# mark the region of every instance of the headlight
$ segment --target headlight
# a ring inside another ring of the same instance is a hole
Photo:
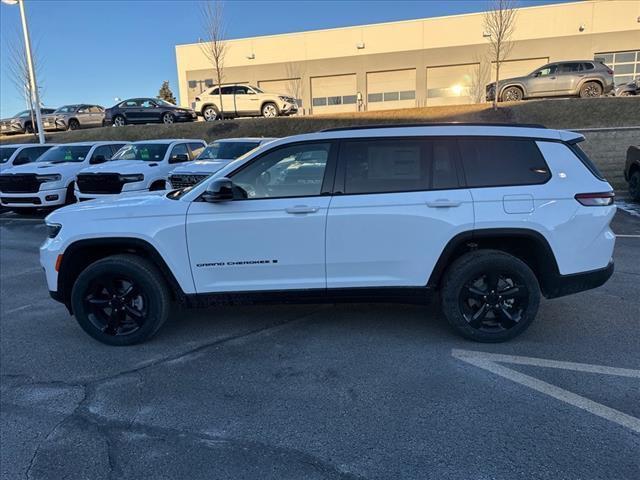
[[[60,181],[61,179],[62,178],[60,174],[49,174],[45,175],[36,175],[36,179],[40,181],[41,182],[51,182]]]
[[[20,122],[20,120],[18,119],[12,119],[11,122],[13,124],[19,124]]]
[[[61,224],[53,223],[48,223],[46,224],[47,230],[47,236],[52,239],[56,237],[60,231],[62,227],[62,225]]]
[[[144,175],[142,174],[130,174],[128,175],[120,175],[120,178],[122,182],[127,183],[143,181],[144,179]]]
[[[280,96],[278,97],[281,101],[286,102],[288,101],[288,98],[283,96]]]

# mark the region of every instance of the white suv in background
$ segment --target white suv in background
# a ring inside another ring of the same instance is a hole
[[[187,305],[269,301],[293,302],[380,301],[425,302],[433,291],[439,294],[446,319],[459,334],[476,341],[501,342],[522,333],[536,317],[541,296],[553,298],[601,286],[612,274],[615,237],[609,226],[615,212],[613,190],[579,148],[580,134],[531,126],[462,125],[388,126],[331,130],[279,139],[228,165],[194,187],[156,195],[126,196],[93,204],[68,207],[47,216],[48,238],[39,251],[52,297],[64,303],[87,333],[106,344],[123,345],[141,342],[153,335],[168,317],[172,300]]]
[[[78,175],[75,194],[80,201],[109,197],[127,192],[161,191],[167,189],[167,180],[169,173],[177,164],[187,162],[194,159],[207,145],[203,140],[195,139],[164,139],[134,142],[125,146],[116,153],[109,162],[96,166],[83,169]]]
[[[34,162],[8,169],[0,174],[0,201],[3,206],[20,213],[24,213],[41,208],[55,207],[75,202],[74,191],[74,186],[77,173],[88,165],[104,162],[127,142],[109,141],[107,142],[86,142],[63,144],[50,148],[45,152]]]
[[[45,152],[56,144],[44,144],[44,145],[30,143],[32,144],[5,144],[0,146],[0,172],[12,167],[34,162]]]
[[[254,138],[246,137],[244,138],[238,138],[220,139],[208,145],[193,162],[189,162],[174,169],[169,176],[169,181],[173,189],[190,187],[198,183],[232,161],[260,146],[275,140],[275,138]]]
[[[276,93],[268,93],[255,86],[247,85],[223,85],[222,87],[214,86],[204,91],[198,95],[192,105],[198,116],[202,116],[207,121],[218,120],[223,112],[225,118],[230,118],[248,116],[254,116],[273,117],[291,115],[297,113],[298,107],[296,99],[287,95]]]

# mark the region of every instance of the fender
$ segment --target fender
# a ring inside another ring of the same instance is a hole
[[[547,240],[540,232],[531,229],[509,228],[491,228],[462,232],[451,239],[443,250],[434,268],[427,284],[429,288],[437,288],[447,268],[458,256],[469,251],[486,246],[505,250],[517,255],[517,251],[524,245],[528,247],[524,256],[518,256],[530,266],[538,278],[543,294],[549,298],[553,296],[553,280],[561,277],[555,256]],[[501,243],[502,247],[495,247],[496,243]]]
[[[173,273],[155,247],[147,241],[138,238],[120,237],[105,237],[79,240],[67,246],[64,252],[58,269],[57,290],[56,294],[60,301],[65,304],[70,313],[72,313],[70,304],[71,288],[74,280],[86,266],[95,261],[111,254],[133,252],[141,254],[156,265],[166,280],[176,299],[181,303],[185,301],[186,295]]]

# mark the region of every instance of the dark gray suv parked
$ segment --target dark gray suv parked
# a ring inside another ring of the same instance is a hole
[[[78,104],[74,105],[67,105],[59,108],[51,114],[43,117],[43,126],[46,131],[57,130],[75,130],[80,128],[97,127],[102,126],[105,114],[103,107],[98,105],[84,104]]]
[[[15,134],[34,133],[34,126],[32,118],[35,120],[35,112],[32,117],[31,110],[25,110],[18,113],[12,117],[0,120],[0,134]],[[56,110],[52,108],[41,108],[40,110],[42,115],[53,113]]]
[[[607,94],[614,89],[613,72],[609,67],[602,63],[588,60],[575,60],[560,62],[550,63],[543,66],[526,76],[500,80],[497,91],[498,101],[516,101],[529,98],[563,96],[596,97]],[[495,81],[486,86],[486,101],[493,101],[496,94]]]

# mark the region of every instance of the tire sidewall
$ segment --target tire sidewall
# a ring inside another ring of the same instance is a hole
[[[148,270],[137,267],[134,263],[107,258],[93,263],[80,274],[73,286],[71,297],[71,303],[76,320],[84,331],[96,340],[109,345],[120,346],[132,345],[142,342],[154,334],[159,328],[168,314],[168,303],[166,299],[166,289],[158,288],[158,282]],[[135,281],[137,285],[144,293],[149,302],[148,307],[149,311],[148,318],[141,328],[132,334],[120,337],[104,334],[90,320],[83,301],[92,280],[101,274],[122,274]]]
[[[276,104],[272,102],[267,102],[262,106],[261,111],[263,117],[266,118],[274,118],[278,116],[279,116],[279,110]],[[274,108],[276,113],[272,116],[268,115],[266,115],[266,110],[269,106]]]
[[[443,311],[449,323],[463,336],[468,339],[481,342],[494,343],[506,341],[524,332],[534,320],[538,310],[540,299],[540,291],[538,282],[536,277],[527,264],[515,257],[498,251],[481,251],[465,254],[453,263],[445,276],[441,293],[441,298]],[[460,309],[459,298],[461,290],[466,283],[486,272],[489,268],[498,269],[506,273],[511,272],[521,277],[528,290],[528,305],[521,320],[513,327],[505,331],[493,333],[483,332],[471,327],[465,319]]]
[[[640,172],[634,172],[629,181],[629,192],[632,198],[637,201],[640,201]]]
[[[209,106],[203,109],[203,117],[206,122],[212,122],[218,120],[220,117],[219,111],[213,106]],[[216,116],[212,118],[208,118],[205,116],[205,112],[209,110],[212,110]]]
[[[588,82],[583,85],[582,86],[580,90],[580,96],[583,98],[596,98],[602,96],[602,87],[596,82]],[[587,90],[590,86],[594,86],[595,88],[599,89],[599,91],[598,95],[587,95]]]

